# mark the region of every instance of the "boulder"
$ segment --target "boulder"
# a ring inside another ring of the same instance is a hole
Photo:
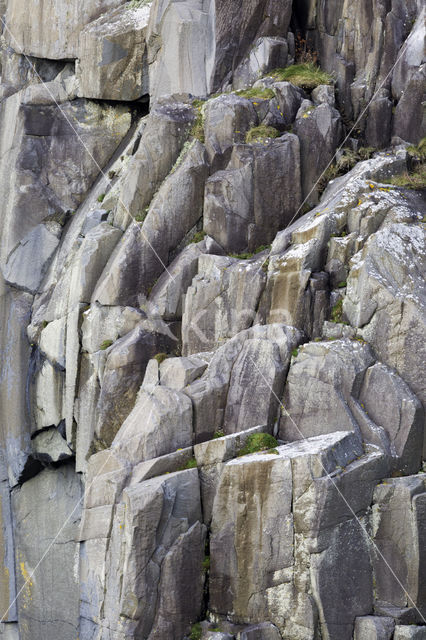
[[[394,136],[397,136],[403,140],[417,144],[426,135],[426,119],[423,108],[425,97],[426,65],[423,64],[413,72],[409,80],[402,96],[395,110],[392,132]]]
[[[85,27],[80,33],[78,48],[78,62],[76,68],[76,73],[78,84],[78,95],[82,97],[109,100],[134,101],[149,92],[147,55],[145,39],[151,5],[144,3],[139,7],[125,4],[105,13],[99,18]]]
[[[192,445],[192,405],[188,396],[180,392],[159,385],[149,391],[142,389],[139,394],[135,405],[113,440],[112,447],[118,455],[129,463],[134,465],[140,462],[161,456]]]
[[[416,607],[414,613],[418,622],[422,622],[421,615],[425,616],[426,608],[425,542],[426,538],[426,481],[423,474],[400,478],[391,478],[378,485],[374,493],[373,514],[373,530],[376,552],[373,557],[377,600],[385,602],[395,607]]]
[[[187,291],[184,298],[182,322],[182,354],[187,355],[217,348],[225,340],[235,335],[253,324],[259,299],[265,283],[265,275],[261,267],[264,260],[261,258],[245,261],[219,256],[204,255],[199,258],[198,272]]]
[[[271,243],[276,232],[292,219],[301,201],[300,184],[299,145],[297,137],[291,134],[286,134],[280,138],[250,145],[240,145],[234,147],[230,162],[226,170],[215,173],[206,183],[204,215],[204,229],[211,236],[228,252],[254,251],[257,247]]]
[[[394,637],[393,635],[394,640],[426,640],[426,626],[417,626],[411,625],[407,626],[403,625],[396,625],[395,630]]]
[[[318,201],[318,186],[317,182],[332,160],[336,150],[343,137],[343,128],[339,112],[327,103],[323,103],[317,107],[307,110],[297,118],[294,127],[294,132],[298,136],[300,143],[301,173],[302,181],[302,195],[304,202],[313,207]],[[317,153],[320,148],[322,153]]]
[[[215,98],[208,100],[202,108],[202,114],[204,127],[205,145],[212,168],[212,173],[219,169],[223,169],[228,165],[234,143],[244,143],[246,134],[257,122],[257,115],[251,100],[232,93],[221,95]]]
[[[7,5],[6,20],[8,27],[5,34],[8,43],[16,52],[40,58],[57,59],[69,59],[78,57],[78,38],[83,27],[107,10],[120,5],[122,0],[90,0],[82,5],[76,0],[69,1],[65,0],[48,0],[24,2],[20,0],[11,0]],[[45,20],[48,15],[50,20]]]
[[[287,42],[284,38],[275,36],[276,37],[263,37],[258,39],[245,59],[238,65],[233,74],[232,81],[232,85],[234,89],[244,89],[253,84],[259,78],[270,70],[278,68],[283,68],[287,66],[288,52],[288,47]]]
[[[367,616],[361,617],[355,619],[354,640],[362,640],[367,637],[370,640],[391,640],[395,627],[395,621],[391,618],[371,616]]]

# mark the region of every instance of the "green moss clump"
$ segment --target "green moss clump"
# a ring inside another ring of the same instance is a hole
[[[275,94],[273,90],[269,88],[260,88],[250,87],[252,88],[236,91],[236,95],[245,98],[253,100],[258,100],[271,99],[275,97]]]
[[[145,219],[147,215],[149,208],[150,207],[147,207],[133,217],[136,222],[144,222]]]
[[[209,571],[210,567],[210,556],[206,555],[203,560],[202,565],[202,569],[205,573]]]
[[[345,281],[341,281],[343,282],[339,282],[337,285],[338,288],[345,288],[347,286],[347,282]]]
[[[334,323],[341,323],[343,318],[343,299],[340,299],[333,307],[331,313],[331,321]]]
[[[252,128],[246,133],[246,143],[250,143],[263,142],[264,140],[273,139],[278,137],[283,134],[273,127],[264,125],[260,125]]]
[[[280,81],[287,81],[297,86],[307,90],[311,90],[322,84],[333,84],[333,77],[329,74],[322,70],[315,64],[312,62],[308,62],[297,64],[284,68],[280,68],[266,74],[275,78]]]
[[[252,252],[245,252],[238,254],[229,254],[230,257],[243,260],[249,259],[253,257],[257,254],[263,251],[270,249],[270,245],[261,245]]]
[[[101,203],[104,201],[106,194],[104,193],[102,194],[100,194],[97,199],[98,202]]]
[[[156,360],[159,365],[163,362],[168,358],[168,355],[166,353],[160,352],[155,355],[154,358]]]
[[[376,150],[371,147],[361,147],[357,152],[345,148],[337,161],[332,163],[326,170],[321,178],[318,182],[318,189],[321,194],[324,191],[330,181],[350,171],[358,162],[370,159]]]
[[[426,163],[422,163],[415,168],[412,172],[405,172],[399,175],[393,177],[383,182],[392,185],[396,187],[412,189],[426,189]]]
[[[105,350],[110,347],[113,343],[113,340],[108,339],[103,341],[100,346],[100,350]]]
[[[247,440],[246,445],[239,451],[238,456],[241,456],[254,453],[261,451],[265,451],[276,448],[278,444],[277,440],[270,434],[266,433],[254,433],[249,436]]]
[[[191,129],[190,134],[192,137],[198,140],[203,144],[205,140],[204,127],[204,120],[203,109],[205,102],[200,100],[194,100],[192,104],[196,116]]]
[[[200,640],[202,636],[202,628],[200,623],[196,623],[192,625],[191,630],[190,637],[189,635],[190,640]]]
[[[292,351],[292,355],[293,357],[297,357],[298,353],[298,348],[294,348]]]
[[[220,429],[216,430],[213,436],[213,439],[217,439],[221,438],[225,436],[223,429]]]
[[[206,232],[203,230],[196,232],[191,241],[191,243],[197,243],[203,240],[206,235]]]

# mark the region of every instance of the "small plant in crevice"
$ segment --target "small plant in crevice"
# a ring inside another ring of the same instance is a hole
[[[323,84],[333,84],[333,78],[331,75],[324,71],[313,62],[303,62],[284,68],[277,68],[267,74],[279,81],[287,81],[294,85],[309,91]]]
[[[149,207],[147,207],[133,217],[136,222],[144,222],[145,219],[149,210]]]
[[[113,343],[113,340],[109,339],[107,339],[102,342],[100,346],[100,350],[104,350],[108,349]]]
[[[106,195],[107,194],[103,193],[101,194],[97,197],[97,201],[100,203],[102,203],[104,200]]]
[[[340,157],[327,168],[318,182],[318,190],[320,194],[325,190],[331,180],[333,180],[349,172],[358,162],[370,159],[377,150],[371,147],[361,147],[357,152],[347,149],[343,149]]]
[[[214,434],[213,437],[213,439],[217,439],[221,438],[225,436],[223,429],[217,429]]]
[[[203,230],[200,230],[195,233],[191,241],[193,244],[200,242],[205,238],[206,234],[207,233]]]
[[[252,128],[247,132],[245,142],[248,143],[257,143],[276,138],[281,136],[282,132],[271,126],[264,125],[260,125]]]
[[[202,628],[200,623],[196,623],[192,625],[191,630],[189,637],[190,640],[200,640],[202,636]]]
[[[263,451],[267,451],[271,449],[275,449],[278,445],[277,439],[270,434],[261,432],[259,433],[254,433],[249,436],[245,445],[238,453],[238,456],[242,456],[254,453]]]
[[[343,299],[340,299],[333,307],[331,311],[331,321],[334,323],[342,323],[343,317]]]
[[[387,180],[383,180],[384,183],[389,184],[396,187],[412,189],[426,189],[426,136],[416,145],[407,146],[407,162],[408,170],[400,175],[396,175]]]
[[[229,254],[229,257],[236,258],[236,259],[245,260],[250,259],[255,256],[255,255],[264,251],[270,249],[271,245],[262,245],[258,247],[252,252],[245,252],[238,254]]]
[[[235,92],[238,96],[253,100],[269,100],[275,97],[275,93],[272,89],[268,88],[254,87],[248,88],[250,89],[239,90]]]
[[[157,362],[159,365],[163,362],[168,358],[168,354],[164,353],[165,352],[160,352],[155,355],[154,358]]]

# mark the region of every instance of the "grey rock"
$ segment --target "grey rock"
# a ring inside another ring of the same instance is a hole
[[[54,104],[51,95],[42,103],[38,95],[27,101],[25,91],[12,96],[3,104],[1,130],[1,173],[0,192],[3,204],[1,264],[3,268],[8,256],[31,231],[50,216],[64,215],[66,211],[75,211],[92,185],[101,168],[106,164],[129,129],[131,122],[130,112],[126,107],[98,104],[81,100]],[[14,281],[27,281],[33,289],[36,285],[35,280],[41,278],[56,240],[39,227],[40,238],[46,243],[46,247],[40,247],[37,252],[41,256],[35,260],[34,278],[24,271],[22,276],[16,273],[16,264],[10,269],[15,272]],[[80,140],[84,141],[86,153],[82,153]],[[15,134],[7,130],[13,121]],[[91,158],[96,155],[96,165]],[[22,244],[19,253],[26,248]]]
[[[398,625],[395,627],[394,640],[425,640],[426,636],[426,627],[416,626],[411,626]]]
[[[31,293],[36,293],[46,271],[51,258],[59,243],[62,227],[57,223],[52,222],[51,224],[39,224],[22,239],[10,255],[5,266],[3,274],[7,283],[18,288],[21,288]]]
[[[67,444],[65,440],[60,434],[58,430],[54,428],[49,428],[36,435],[32,442],[34,451],[35,458],[44,463],[59,462],[67,459],[73,456],[73,453]]]
[[[17,52],[41,58],[58,59],[67,59],[77,57],[78,43],[78,36],[83,27],[106,10],[119,5],[121,0],[102,0],[98,2],[94,0],[85,3],[83,8],[75,1],[69,3],[64,0],[58,2],[51,0],[44,0],[42,4],[35,0],[31,0],[29,4],[18,0],[8,1],[6,17],[10,32],[8,31],[6,37],[9,43]],[[46,15],[50,16],[49,25],[45,19]]]
[[[204,147],[198,141],[194,141],[184,153],[181,162],[162,184],[156,196],[153,200],[142,224],[133,222],[126,232],[123,240],[109,260],[93,294],[93,301],[97,301],[104,305],[121,305],[140,306],[139,294],[146,295],[157,279],[172,261],[173,254],[187,234],[201,218],[202,214],[204,186],[208,171]]]
[[[368,110],[367,124],[365,133],[367,144],[378,149],[383,149],[389,145],[391,136],[392,120],[392,110],[393,106],[392,101],[385,97],[379,97],[370,103]]]
[[[137,150],[129,162],[126,174],[121,185],[115,220],[122,228],[126,228],[133,217],[142,214],[151,201],[153,196],[176,162],[184,144],[188,137],[195,115],[189,104],[180,101],[178,97],[170,97],[154,102],[142,134]]]
[[[295,118],[303,99],[304,95],[302,90],[288,82],[275,82],[273,86],[277,98],[277,104],[281,115],[282,121],[285,126],[289,126],[294,122]]]
[[[198,378],[202,375],[207,367],[207,362],[200,358],[193,356],[194,357],[169,358],[160,364],[160,384],[176,390],[181,390]]]
[[[370,237],[363,249],[353,257],[347,283],[347,294],[343,304],[343,309],[352,326],[359,328],[359,333],[370,342],[380,360],[397,371],[421,400],[425,400],[424,381],[418,375],[424,360],[424,307],[425,303],[424,284],[420,275],[424,269],[424,235],[421,227],[399,224],[391,224]]]
[[[288,51],[287,41],[283,38],[279,37],[263,37],[256,41],[249,54],[239,65],[235,70],[233,74],[232,83],[234,89],[243,89],[254,83],[260,77],[272,69],[287,67]]]
[[[336,106],[335,105],[335,96],[334,87],[331,85],[319,85],[313,90],[311,95],[313,100],[316,105],[324,103],[324,104],[328,104],[332,107]]]
[[[78,578],[74,571],[75,561],[78,545],[76,541],[81,510],[80,498],[82,493],[80,479],[74,472],[72,466],[67,465],[55,470],[45,470],[13,492],[12,501],[15,517],[20,526],[15,529],[17,576],[17,590],[23,589],[18,600],[18,608],[20,636],[23,640],[29,640],[35,637],[56,638],[60,635],[66,639],[75,638],[78,632],[79,614],[79,589]],[[40,571],[35,570],[42,558],[44,570]],[[44,593],[49,593],[49,601],[44,597]],[[49,547],[49,554],[45,553]]]
[[[378,485],[374,493],[373,516],[373,531],[375,544],[378,550],[374,555],[374,569],[376,585],[376,596],[379,601],[383,601],[400,608],[416,606],[424,616],[425,606],[426,582],[424,573],[425,525],[426,491],[426,481],[423,474],[400,478],[391,478]],[[399,577],[395,580],[394,574]]]
[[[93,353],[104,347],[107,343],[112,344],[117,340],[136,328],[140,324],[148,328],[150,322],[146,320],[146,315],[141,310],[131,307],[103,307],[97,304],[93,304],[88,310],[83,313],[82,336],[82,344],[83,350],[89,353]]]
[[[355,623],[354,636],[354,640],[362,640],[366,638],[373,640],[391,640],[395,627],[395,623],[392,618],[369,616],[356,618]]]
[[[423,107],[425,96],[426,65],[422,64],[411,76],[410,79],[398,104],[395,111],[393,126],[393,135],[397,136],[409,142],[416,144],[419,142],[426,132],[426,120]]]
[[[99,18],[85,27],[80,34],[78,48],[78,61],[76,72],[79,85],[78,94],[83,97],[107,100],[135,100],[148,93],[148,69],[145,39],[151,5],[143,3],[141,7],[125,5],[120,6],[104,14]]]
[[[280,437],[286,440],[295,440],[327,432],[357,430],[356,422],[347,404],[350,395],[358,397],[364,376],[368,368],[374,361],[370,348],[355,341],[345,339],[340,341],[311,343],[301,347],[299,354],[293,362],[288,375],[283,401],[284,406],[287,412],[283,411],[280,421]],[[318,423],[318,410],[324,418],[322,422]]]
[[[170,350],[174,345],[173,337],[167,333],[166,328],[159,323],[156,329],[149,331],[141,325],[116,342],[109,350],[105,364],[99,398],[97,404],[97,421],[95,431],[95,438],[101,447],[109,447],[118,431],[133,408],[139,388],[143,379],[148,361],[157,353]]]
[[[133,464],[161,456],[192,445],[192,407],[191,402],[187,395],[158,385],[150,391],[142,389],[138,396],[136,404],[122,425],[114,439],[112,446],[120,456]]]
[[[297,137],[291,134],[287,134],[278,139],[264,143],[234,147],[233,153],[227,169],[216,173],[207,181],[204,214],[204,229],[228,252],[253,251],[258,247],[270,243],[278,230],[291,220],[301,201],[300,186],[299,147]]]
[[[266,622],[249,627],[237,635],[238,640],[280,640],[282,636],[281,635],[276,627],[270,623]]]
[[[155,477],[181,470],[190,461],[193,456],[193,451],[192,447],[187,447],[168,454],[139,463],[134,467],[129,484],[136,484]]]
[[[206,150],[213,170],[224,169],[229,161],[233,145],[237,143],[244,143],[247,131],[257,123],[257,117],[255,109],[251,101],[246,98],[231,93],[222,95],[207,102],[203,108],[203,118]]]
[[[184,299],[182,323],[182,352],[185,356],[202,351],[214,349],[221,345],[223,341],[252,325],[260,296],[264,287],[266,278],[261,266],[264,260],[260,258],[247,261],[240,261],[228,257],[202,255],[199,259],[198,272],[187,291]]]
[[[322,104],[312,110],[305,111],[302,116],[298,113],[294,129],[300,141],[301,172],[302,180],[302,192],[303,200],[307,199],[307,204],[315,205],[318,201],[318,194],[317,181],[332,159],[337,148],[343,137],[343,132],[340,115],[335,109],[328,104]],[[320,148],[322,153],[317,153]]]
[[[394,372],[382,364],[378,363],[368,369],[365,376],[359,399],[368,414],[377,425],[381,425],[389,435],[391,444],[398,461],[398,468],[405,474],[416,473],[420,467],[422,455],[424,414],[421,404],[405,382]]]
[[[266,424],[249,428],[243,431],[212,439],[203,443],[196,444],[194,447],[194,455],[197,461],[197,465],[201,467],[219,464],[235,457],[240,450],[244,447],[250,434],[264,432],[267,430]]]
[[[204,252],[203,246],[206,244],[201,242],[199,243],[192,243],[183,249],[175,259],[158,279],[149,294],[149,307],[153,313],[158,313],[165,321],[182,319],[182,303],[183,297],[191,283],[197,272],[199,258]]]

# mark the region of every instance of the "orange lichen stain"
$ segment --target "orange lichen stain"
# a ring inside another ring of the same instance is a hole
[[[360,199],[359,198],[357,205],[358,206],[360,206],[362,204],[362,200]]]

